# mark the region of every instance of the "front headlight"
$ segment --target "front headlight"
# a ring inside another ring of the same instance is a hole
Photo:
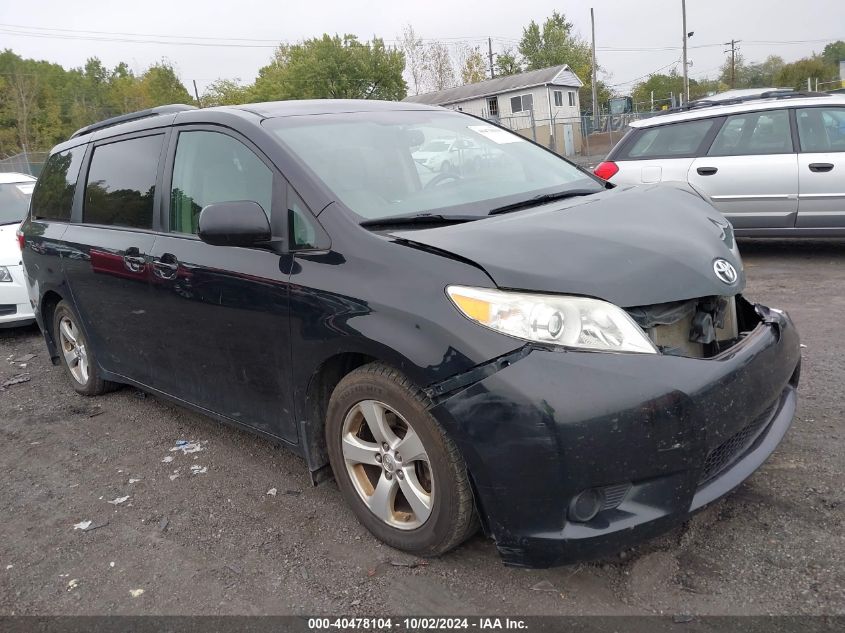
[[[448,286],[447,294],[458,309],[468,318],[484,326],[508,335],[529,341],[592,350],[647,353],[654,354],[657,350],[653,343],[629,315],[617,306],[601,300],[571,296],[534,294],[455,286]]]
[[[6,266],[0,266],[0,283],[5,282],[12,282],[13,280],[10,272]]]

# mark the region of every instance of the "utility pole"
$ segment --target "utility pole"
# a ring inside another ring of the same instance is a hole
[[[684,102],[688,103],[690,99],[688,69],[688,51],[687,42],[689,35],[687,30],[686,9],[686,0],[682,0],[682,11],[683,33],[683,80]]]
[[[490,70],[490,75],[491,79],[495,77],[494,70],[493,56],[492,47],[492,38],[488,37],[488,54]]]
[[[735,86],[736,74],[736,54],[738,49],[737,45],[741,41],[732,39],[730,42],[725,43],[726,46],[730,46],[730,50],[725,50],[724,52],[731,52],[731,79],[730,83],[732,90]]]
[[[597,126],[600,112],[598,100],[597,79],[596,49],[595,32],[595,21],[593,7],[590,10],[591,15],[592,35],[592,76],[591,81],[592,85],[593,127]]]
[[[202,106],[198,92],[198,90],[196,80],[193,80],[193,86],[197,103],[197,107],[202,109]]]

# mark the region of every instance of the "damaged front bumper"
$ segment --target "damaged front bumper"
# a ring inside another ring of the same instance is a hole
[[[432,390],[436,405],[431,410],[459,444],[473,480],[480,515],[507,565],[546,567],[615,553],[686,520],[690,513],[730,491],[757,469],[781,441],[794,415],[800,363],[799,339],[786,313],[754,305],[759,323],[723,354],[706,359],[664,355],[621,354],[557,351],[530,347],[478,369],[471,385],[452,381],[448,394]],[[602,500],[602,510],[588,521],[573,521],[570,503],[580,492],[593,489]]]

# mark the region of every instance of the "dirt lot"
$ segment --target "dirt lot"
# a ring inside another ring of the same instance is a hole
[[[50,365],[37,330],[0,331],[0,383],[23,371],[32,379],[0,392],[0,471],[4,480],[0,500],[0,614],[103,614],[107,613],[238,614],[334,613],[375,615],[412,613],[639,614],[845,613],[845,496],[843,492],[845,385],[845,241],[746,241],[743,245],[751,298],[790,311],[806,345],[798,416],[783,444],[763,468],[733,494],[699,514],[683,528],[611,559],[539,572],[504,568],[492,543],[480,535],[446,557],[412,568],[413,559],[379,544],[357,523],[333,484],[311,488],[302,461],[269,443],[128,389],[89,400],[73,393],[59,368]],[[201,443],[198,453],[172,449],[180,439]],[[106,525],[83,532],[73,526],[84,521]],[[23,368],[9,359],[36,353]],[[128,495],[122,504],[107,503]]]

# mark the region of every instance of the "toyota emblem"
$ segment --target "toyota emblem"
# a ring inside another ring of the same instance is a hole
[[[738,277],[736,269],[731,263],[724,259],[719,258],[714,261],[713,266],[714,273],[720,280],[726,284],[731,285],[735,283]]]

